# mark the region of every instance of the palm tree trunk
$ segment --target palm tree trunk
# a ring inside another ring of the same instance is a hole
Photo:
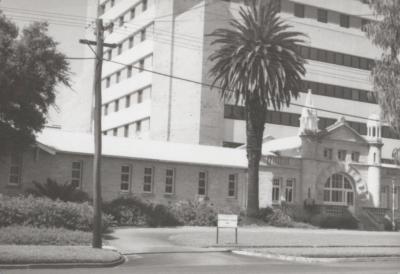
[[[259,208],[259,166],[261,157],[262,141],[264,129],[266,118],[266,107],[260,104],[259,100],[256,99],[251,101],[246,104],[246,124],[247,146],[248,170],[248,181],[247,204],[247,215],[251,216],[255,216],[258,212]]]

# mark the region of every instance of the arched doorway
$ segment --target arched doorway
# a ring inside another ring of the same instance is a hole
[[[341,173],[337,173],[330,176],[325,183],[324,188],[324,194],[323,198],[324,204],[331,205],[337,205],[348,206],[350,211],[354,212],[355,196],[351,178],[345,174]]]

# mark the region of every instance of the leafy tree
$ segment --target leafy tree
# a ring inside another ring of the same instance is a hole
[[[34,134],[42,129],[45,124],[49,106],[55,103],[56,88],[59,83],[70,86],[69,71],[69,65],[64,55],[57,50],[57,43],[47,35],[48,27],[46,23],[34,23],[24,29],[20,33],[16,25],[9,20],[0,12],[0,129],[0,155],[10,148],[23,149],[34,141]]]
[[[298,45],[303,42],[301,33],[288,30],[292,27],[288,25],[279,17],[276,1],[259,1],[253,0],[247,8],[240,8],[239,18],[230,20],[230,28],[219,28],[209,35],[215,39],[211,44],[220,46],[210,57],[210,61],[214,62],[209,74],[214,78],[213,85],[220,88],[222,97],[226,100],[234,100],[236,104],[241,103],[245,106],[246,118],[247,151],[248,165],[248,204],[247,213],[253,215],[257,213],[259,207],[258,198],[259,165],[261,154],[262,140],[268,107],[272,105],[273,109],[279,109],[284,105],[289,105],[292,96],[296,98],[301,87],[301,78],[305,73],[305,60],[298,54]]]
[[[34,188],[28,189],[27,192],[29,194],[40,197],[45,197],[49,198],[53,200],[60,200],[65,202],[69,201],[70,202],[84,202],[89,200],[88,194],[76,188],[73,184],[68,183],[62,184],[64,185],[59,184],[54,180],[48,178],[46,182],[42,184],[35,181],[33,182]]]

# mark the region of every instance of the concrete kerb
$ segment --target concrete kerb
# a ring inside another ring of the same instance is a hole
[[[103,249],[106,249],[114,251],[120,254],[120,258],[114,261],[108,262],[84,263],[46,263],[24,264],[0,264],[0,269],[60,269],[67,268],[65,269],[72,268],[103,268],[114,267],[122,264],[128,260],[125,255],[120,253],[115,247],[109,246],[103,246]]]
[[[399,260],[400,256],[382,256],[350,257],[334,257],[330,258],[314,257],[308,257],[287,255],[270,253],[264,253],[242,250],[232,250],[232,253],[239,255],[250,256],[269,259],[278,260],[306,263],[322,263],[345,262],[352,262],[375,261],[386,261]]]

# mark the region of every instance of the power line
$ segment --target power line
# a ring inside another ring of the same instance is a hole
[[[126,67],[130,66],[133,68],[143,71],[150,72],[150,73],[158,75],[175,79],[199,85],[211,88],[215,88],[221,90],[222,90],[222,87],[216,86],[202,82],[181,77],[169,74],[156,71],[127,64],[111,60],[103,59],[103,61],[104,61],[121,65]],[[338,112],[314,107],[310,107],[305,105],[300,104],[291,102],[290,105],[301,107],[304,107],[316,110],[334,114],[339,115],[346,116],[359,119],[366,120],[372,120],[366,117]]]

